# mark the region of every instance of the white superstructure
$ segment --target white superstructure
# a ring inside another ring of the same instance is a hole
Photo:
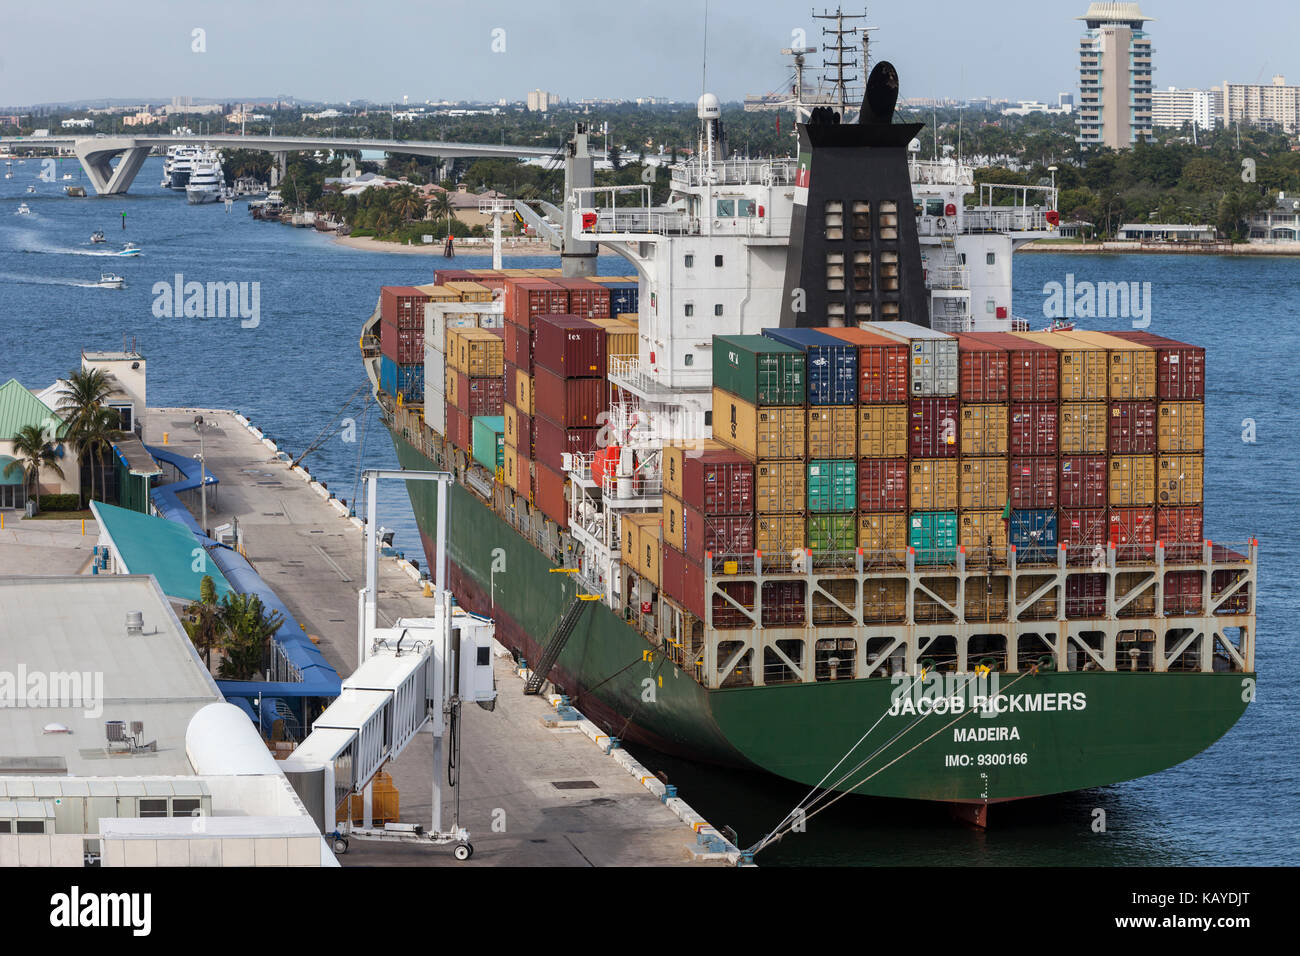
[[[216,150],[204,150],[194,159],[186,190],[187,201],[191,204],[202,204],[216,202],[221,198],[225,184],[221,153]]]

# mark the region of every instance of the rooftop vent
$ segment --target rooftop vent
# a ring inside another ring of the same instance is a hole
[[[133,611],[126,614],[126,628],[128,635],[138,636],[143,634],[143,615],[141,611]]]

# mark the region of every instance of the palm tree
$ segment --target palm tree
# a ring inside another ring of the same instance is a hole
[[[272,638],[285,619],[279,611],[267,611],[257,595],[228,592],[223,599],[221,609],[221,621],[226,630],[222,645],[226,656],[219,666],[219,676],[224,679],[249,680],[256,677],[269,659],[269,649]]]
[[[107,489],[106,470],[103,466],[103,458],[106,452],[121,434],[121,419],[117,410],[102,405],[86,418],[72,440],[80,455],[89,457],[92,473],[91,497],[94,497],[94,476],[97,469],[100,476],[100,496],[98,500],[105,501]]]
[[[433,194],[428,205],[429,212],[434,220],[445,216],[447,220],[447,230],[450,234],[451,219],[455,218],[449,192],[445,191]]]
[[[203,655],[205,663],[210,669],[212,649],[222,643],[225,635],[225,625],[222,614],[223,608],[217,600],[215,584],[211,576],[205,575],[200,582],[200,601],[186,607],[187,620],[183,624],[197,650]]]
[[[392,209],[405,220],[413,220],[421,211],[424,207],[423,201],[412,186],[403,186],[393,200]]]
[[[3,472],[3,477],[8,478],[16,468],[22,468],[24,472],[24,488],[30,500],[33,489],[39,496],[39,480],[41,469],[46,468],[64,479],[64,473],[58,463],[57,455],[49,443],[46,433],[39,427],[34,425],[25,425],[13,437],[12,442],[15,459],[6,465]]]
[[[104,402],[114,389],[112,375],[100,369],[84,368],[70,373],[67,382],[67,388],[61,396],[59,410],[66,423],[65,436],[81,454],[89,445],[85,440],[86,433],[97,429],[93,426],[101,411],[105,409]],[[90,461],[92,496],[96,463],[92,457]],[[83,491],[82,502],[84,506],[85,496]]]

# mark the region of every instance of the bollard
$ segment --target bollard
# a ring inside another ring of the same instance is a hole
[[[665,785],[664,793],[660,797],[661,803],[666,803],[668,799],[676,798],[677,794],[677,789],[675,785]]]
[[[163,436],[163,444],[168,446],[169,442],[169,433],[164,431]]]
[[[83,517],[81,520],[81,535],[84,536],[85,534],[85,520]]]

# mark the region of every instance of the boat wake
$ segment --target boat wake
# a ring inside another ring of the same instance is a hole
[[[88,288],[100,287],[98,282],[73,279],[0,273],[0,280],[8,281],[25,284],[34,284],[55,285]]]

